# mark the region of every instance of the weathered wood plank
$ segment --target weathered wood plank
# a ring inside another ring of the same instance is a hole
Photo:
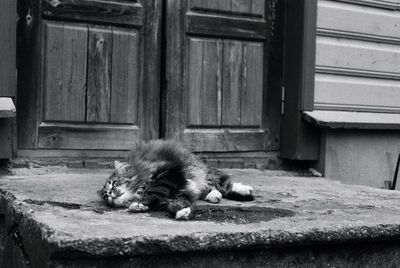
[[[252,11],[252,1],[246,0],[232,0],[231,10],[234,12],[245,13],[251,13]]]
[[[241,99],[241,120],[240,122],[242,126],[260,126],[262,114],[263,92],[263,86],[264,72],[263,68],[264,62],[264,47],[263,43],[243,42],[243,73]]]
[[[202,82],[202,124],[208,126],[213,126],[220,125],[220,118],[219,111],[220,101],[218,92],[220,92],[221,82],[221,65],[222,55],[221,57],[222,49],[222,42],[218,40],[205,40],[203,41]]]
[[[58,120],[65,121],[85,122],[85,109],[87,65],[87,41],[88,31],[87,26],[80,25],[82,26],[64,24],[63,47],[63,57],[62,55],[63,62],[62,67],[59,65],[54,68],[59,68],[63,70],[62,79],[61,106],[61,112]]]
[[[187,21],[186,28],[187,32],[192,34],[196,34],[219,37],[241,38],[252,39],[259,39],[263,40],[266,39],[268,29],[266,21],[257,20],[253,20],[238,18],[221,17],[221,16],[209,14],[198,14],[194,13],[186,15]]]
[[[128,148],[121,150],[105,150],[99,149],[93,150],[71,149],[64,150],[56,149],[19,149],[17,152],[17,156],[23,158],[30,158],[43,159],[45,158],[54,160],[58,158],[100,158],[98,157],[105,158],[110,158],[114,159],[119,158],[127,158],[127,152]]]
[[[112,40],[111,27],[89,26],[89,39],[88,72],[87,105],[86,120],[89,122],[110,122],[110,92],[111,70]]]
[[[252,12],[253,14],[257,14],[263,17],[265,16],[265,9],[266,1],[264,0],[252,0]]]
[[[58,124],[42,123],[38,130],[38,148],[55,149],[91,149],[95,150],[105,147],[110,150],[124,150],[130,147],[139,140],[139,130],[137,126],[111,126],[98,125]]]
[[[149,1],[143,1],[143,3],[147,12],[145,27],[145,39],[141,48],[143,52],[141,60],[143,63],[143,83],[141,87],[143,98],[139,101],[142,106],[140,113],[144,114],[140,121],[141,131],[141,138],[146,140],[159,138],[160,132],[160,122],[161,118],[160,113],[161,80],[162,80],[161,71],[161,57],[162,49],[161,44],[162,40],[161,36],[162,26],[161,28],[163,13],[163,0],[151,0]]]
[[[242,41],[229,41],[225,40],[224,43],[223,70],[223,78],[222,101],[222,125],[227,126],[236,126],[240,125],[241,107],[242,83],[242,70],[243,64],[242,45]]]
[[[144,24],[144,10],[141,4],[137,3],[122,2],[93,0],[89,1],[85,0],[66,0],[60,1],[46,0],[42,0],[42,16],[50,18],[63,19],[92,22],[97,23],[117,24],[121,25],[140,26]]]
[[[255,16],[261,17],[264,16],[265,10],[265,0],[191,0],[191,8],[195,10],[200,10],[205,11],[222,13],[247,15],[252,17]]]
[[[61,116],[62,108],[63,74],[63,57],[64,23],[45,23],[45,51],[44,74],[44,110],[43,114],[44,120],[59,120]]]
[[[137,124],[138,101],[139,79],[138,75],[139,71],[139,33],[135,30],[128,30],[114,27],[113,32],[112,72],[111,95],[111,123],[120,123]]]
[[[190,38],[188,42],[189,42],[189,49],[188,53],[189,57],[188,64],[189,71],[188,76],[188,115],[188,125],[201,125],[203,117],[202,114],[203,98],[202,100],[203,92],[203,43],[201,39],[194,38]]]
[[[179,139],[182,135],[183,130],[187,124],[187,116],[183,116],[187,111],[187,94],[185,76],[185,70],[186,66],[184,60],[186,55],[185,50],[185,41],[186,41],[184,20],[187,7],[186,9],[187,0],[167,0],[166,15],[166,36],[167,40],[166,55],[166,76],[167,84],[165,110],[165,120],[166,124],[165,129],[165,137],[173,139]]]
[[[218,4],[218,10],[228,11],[232,11],[232,0],[219,0],[215,2],[219,3]]]
[[[186,129],[184,132],[184,142],[192,151],[199,152],[222,152],[233,151],[231,152],[240,151],[257,151],[265,149],[265,132],[260,130],[234,130],[224,129],[220,130],[214,129],[215,130],[210,129],[198,130]]]
[[[16,92],[16,29],[17,27],[16,22],[17,12],[16,3],[18,1],[12,0],[2,0],[1,4],[0,13],[0,82],[0,96],[7,96],[11,97],[15,96]]]

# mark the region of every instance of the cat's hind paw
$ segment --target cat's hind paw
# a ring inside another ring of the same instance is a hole
[[[222,194],[217,190],[213,190],[206,196],[205,200],[211,203],[218,203],[220,202],[222,198]]]
[[[235,193],[239,194],[243,196],[251,196],[253,192],[253,188],[250,186],[244,185],[241,183],[233,183],[231,191]]]
[[[134,203],[131,203],[128,210],[131,212],[145,212],[149,210],[149,207],[141,203],[137,202],[132,202]]]
[[[191,208],[189,207],[185,208],[184,208],[176,212],[176,214],[175,219],[178,220],[188,220],[191,215]]]

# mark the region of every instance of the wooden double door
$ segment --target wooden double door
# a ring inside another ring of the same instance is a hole
[[[267,19],[269,3],[265,0],[124,0],[19,0],[18,55],[18,148],[24,149],[87,150],[127,150],[134,141],[158,138],[173,138],[183,141],[195,151],[253,151],[273,149],[268,121],[267,67],[269,26]]]

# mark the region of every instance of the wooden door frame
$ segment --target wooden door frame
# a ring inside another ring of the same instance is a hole
[[[18,70],[19,68],[17,101],[18,111],[18,154],[22,153],[26,155],[33,154],[44,154],[47,150],[52,156],[85,155],[97,155],[90,150],[80,150],[80,154],[72,150],[60,150],[44,149],[40,152],[32,152],[38,149],[39,125],[41,121],[43,105],[42,82],[42,72],[41,68],[44,54],[42,46],[42,18],[50,18],[52,13],[48,13],[51,6],[50,0],[18,0],[18,14],[20,18],[18,25]],[[138,135],[143,139],[154,139],[159,137],[160,106],[161,42],[162,0],[147,0],[142,2],[146,13],[141,36],[145,37],[142,58],[146,59],[142,70],[143,76],[142,80],[145,87],[141,92],[139,107],[139,113],[143,114]],[[116,126],[95,126],[94,130],[103,141],[108,139],[111,128],[118,131],[123,135],[128,131],[127,127],[114,125]],[[67,124],[44,124],[42,128],[50,132],[61,133],[74,133],[75,129]],[[103,150],[99,149],[100,155],[119,155],[122,149],[110,150]],[[78,18],[87,22],[96,22],[95,13],[91,18]],[[129,23],[122,18],[115,23],[122,25]],[[74,21],[74,16],[67,13],[67,20]],[[47,4],[47,9],[43,8],[42,3]],[[104,4],[112,6],[112,1]],[[127,139],[134,138],[130,133]],[[90,5],[90,1],[83,1]],[[56,14],[62,17],[64,14]]]
[[[281,142],[281,157],[286,159],[301,160],[317,160],[319,155],[319,130],[314,127],[303,120],[302,115],[302,111],[312,111],[314,108],[314,90],[315,68],[316,34],[317,12],[317,4],[318,0],[285,0],[285,49],[284,86],[285,104],[282,119]]]

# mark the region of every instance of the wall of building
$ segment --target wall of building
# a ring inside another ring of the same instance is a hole
[[[393,5],[381,4],[389,1],[336,1],[318,0],[317,27],[316,66],[314,105],[315,109],[383,112],[400,113],[400,52],[400,2],[393,1]],[[374,2],[375,6],[367,6]]]
[[[335,111],[344,111],[381,113],[391,118],[391,114],[400,114],[400,1],[394,0],[387,1],[357,0],[336,1],[328,0],[318,0],[316,51],[316,66],[314,100],[314,110],[325,110],[332,111],[331,118],[335,117]],[[366,129],[336,129],[335,123],[331,122],[330,127],[322,129],[320,149],[320,156],[317,167],[326,176],[346,183],[366,185],[376,187],[384,187],[384,180],[392,180],[398,155],[400,151],[400,132],[389,128],[385,130],[373,130],[381,126],[371,126]]]
[[[399,133],[394,131],[376,130],[363,131],[357,130],[324,130],[321,139],[322,143],[320,157],[317,168],[324,171],[324,176],[349,184],[365,185],[380,188],[385,186],[384,180],[392,181],[400,148],[400,137]],[[399,184],[396,189],[400,189]]]

